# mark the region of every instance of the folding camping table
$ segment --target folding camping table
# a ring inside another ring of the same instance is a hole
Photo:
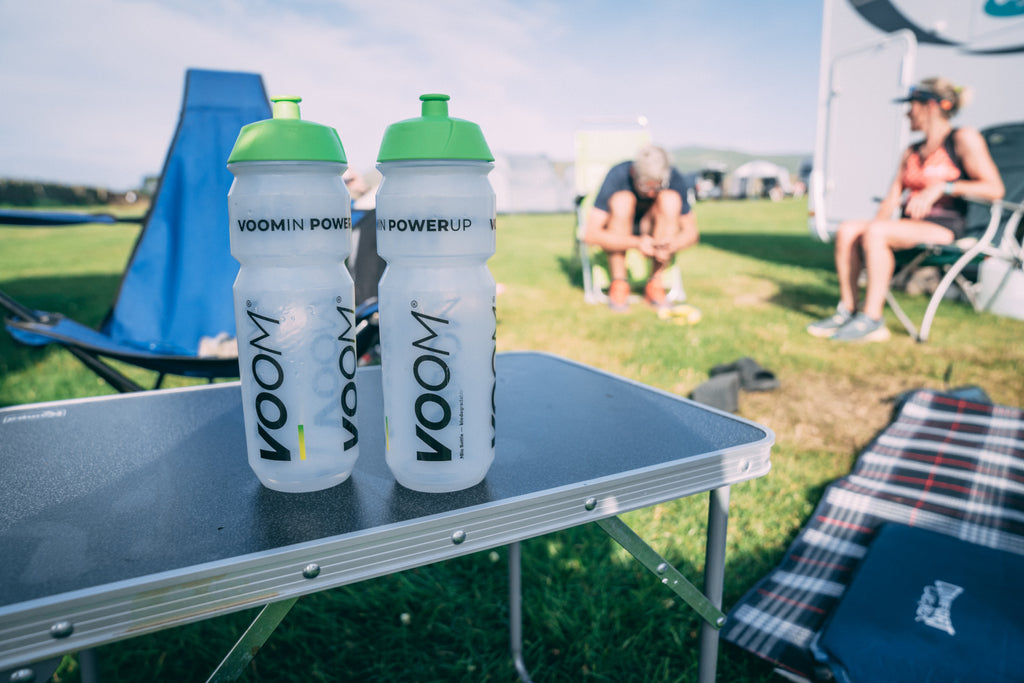
[[[238,382],[37,404],[0,409],[0,670],[8,674],[46,658],[255,606],[266,606],[211,678],[227,680],[237,676],[299,596],[510,543],[511,641],[516,668],[524,679],[518,542],[594,520],[706,619],[700,645],[702,680],[713,681],[717,654],[729,485],[766,474],[774,435],[764,427],[629,380],[550,355],[526,352],[498,354],[496,460],[483,483],[453,494],[422,494],[403,488],[391,477],[384,460],[380,367],[361,368],[358,373],[360,456],[351,479],[327,491],[286,495],[262,487],[247,465]],[[619,520],[620,513],[710,490],[711,496],[705,578],[703,594]]]

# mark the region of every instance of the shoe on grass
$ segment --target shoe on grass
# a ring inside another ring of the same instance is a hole
[[[875,320],[862,312],[857,314],[835,332],[831,339],[836,341],[853,342],[879,342],[888,340],[891,335],[883,319]]]
[[[612,281],[608,291],[609,307],[612,311],[619,312],[624,312],[628,310],[629,306],[629,299],[631,291],[630,284],[625,280],[617,279]]]
[[[666,290],[659,280],[652,278],[647,283],[645,287],[645,299],[650,305],[658,309],[666,308],[668,304]]]
[[[842,327],[854,317],[841,301],[837,306],[835,313],[829,317],[809,324],[806,329],[811,335],[822,338],[831,338]]]

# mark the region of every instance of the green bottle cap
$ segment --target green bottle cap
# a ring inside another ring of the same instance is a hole
[[[320,161],[340,163],[348,163],[340,138],[335,129],[308,121],[301,120],[299,108],[300,97],[279,97],[270,99],[273,103],[273,118],[251,123],[241,129],[227,163],[254,161]]]
[[[446,159],[493,161],[493,157],[479,126],[471,121],[448,117],[448,94],[425,94],[420,96],[422,103],[422,113],[420,117],[400,121],[389,126],[385,131],[377,160],[381,162],[405,160]]]

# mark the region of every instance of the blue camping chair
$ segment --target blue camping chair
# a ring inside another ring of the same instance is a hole
[[[191,70],[187,71],[183,104],[178,125],[161,174],[160,182],[108,316],[97,331],[58,313],[36,312],[0,292],[0,304],[10,312],[6,327],[16,340],[29,345],[62,344],[119,391],[136,391],[142,388],[100,358],[110,358],[160,373],[155,386],[159,386],[165,374],[212,378],[238,376],[237,357],[200,357],[200,340],[220,335],[235,336],[232,289],[239,265],[230,255],[226,197],[233,179],[225,164],[242,125],[271,117],[271,109],[259,74]],[[82,213],[80,222],[96,222],[96,217]]]

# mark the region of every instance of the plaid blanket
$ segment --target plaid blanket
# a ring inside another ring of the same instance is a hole
[[[763,578],[732,608],[722,632],[723,639],[776,664],[778,671],[796,679],[826,678],[828,674],[815,663],[810,644],[838,602],[879,526],[886,521],[931,529],[973,543],[1024,554],[1024,410],[978,403],[923,389],[908,396],[893,420],[860,455],[849,475],[830,484],[811,517],[776,568]]]

